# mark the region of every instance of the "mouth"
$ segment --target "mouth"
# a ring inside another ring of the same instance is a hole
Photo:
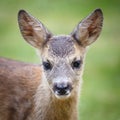
[[[56,98],[61,99],[66,99],[70,97],[71,96],[71,92],[69,91],[68,91],[64,94],[59,94],[59,92],[55,91],[54,93]],[[64,92],[63,91],[63,93],[64,93]]]

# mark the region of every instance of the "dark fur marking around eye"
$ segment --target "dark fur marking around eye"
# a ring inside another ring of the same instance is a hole
[[[81,60],[75,60],[77,61],[73,61],[72,64],[72,68],[75,69],[79,69],[81,65]]]
[[[52,66],[50,62],[48,60],[47,62],[43,62],[43,66],[45,70],[51,70],[52,68]]]

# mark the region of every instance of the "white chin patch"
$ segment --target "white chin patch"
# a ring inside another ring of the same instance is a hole
[[[70,97],[71,95],[70,91],[69,93],[65,95],[60,95],[56,93],[58,92],[56,92],[54,93],[56,98],[59,99],[66,99]]]

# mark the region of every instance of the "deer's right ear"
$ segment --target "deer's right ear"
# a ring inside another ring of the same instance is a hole
[[[22,35],[27,42],[33,46],[37,48],[41,48],[42,46],[52,35],[45,27],[42,23],[33,17],[25,11],[24,10],[20,10],[18,14],[18,21],[20,30],[22,34]]]

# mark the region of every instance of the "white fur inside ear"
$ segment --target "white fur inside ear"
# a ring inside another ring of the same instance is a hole
[[[29,39],[29,42],[32,46],[36,46],[35,42],[30,40]]]
[[[34,25],[34,22],[28,22],[29,25]]]

